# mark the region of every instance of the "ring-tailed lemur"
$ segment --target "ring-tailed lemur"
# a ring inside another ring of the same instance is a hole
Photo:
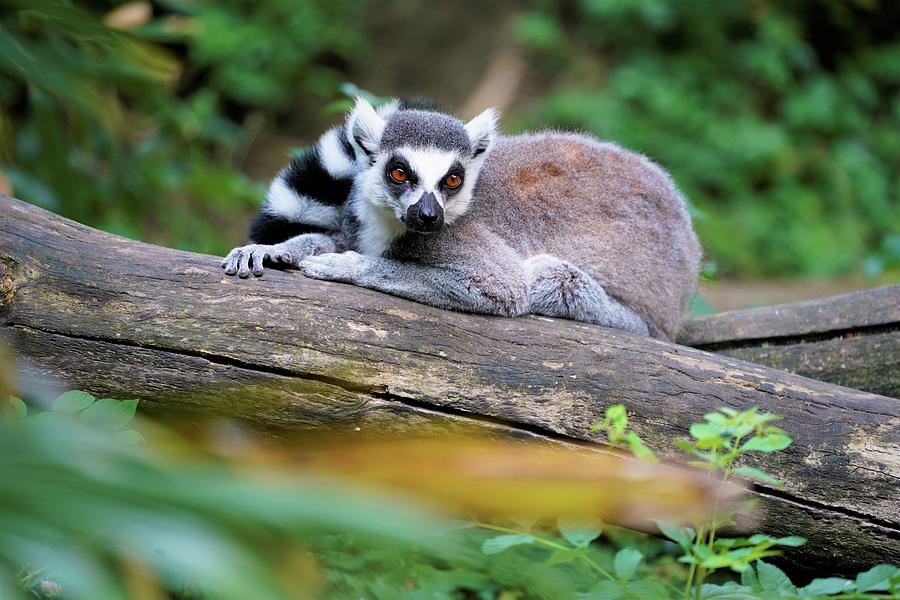
[[[450,115],[394,102],[377,110],[360,98],[344,123],[322,135],[315,150],[292,162],[273,180],[262,209],[251,225],[251,245],[235,248],[223,262],[226,274],[261,275],[265,259],[277,265],[298,267],[308,277],[352,283],[446,309],[509,316],[531,313],[580,320],[670,339],[674,336],[681,313],[695,286],[701,253],[684,201],[667,174],[647,158],[585,135],[549,131],[508,137],[496,133],[497,113],[490,108],[466,124]]]

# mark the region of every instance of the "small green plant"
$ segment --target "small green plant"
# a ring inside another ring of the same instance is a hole
[[[675,446],[697,458],[688,464],[721,476],[722,486],[734,473],[758,479],[770,484],[780,485],[775,478],[754,467],[735,465],[743,455],[752,452],[772,453],[787,448],[792,441],[785,431],[769,423],[780,418],[768,412],[761,412],[755,407],[742,412],[723,407],[704,415],[705,423],[694,424],[689,428],[693,442],[676,441]],[[699,598],[704,578],[717,569],[727,568],[740,572],[748,570],[751,563],[763,558],[780,554],[773,546],[799,546],[806,542],[805,538],[794,536],[775,538],[760,534],[745,538],[716,539],[716,532],[721,527],[734,524],[730,515],[721,515],[715,510],[708,523],[694,530],[688,527],[660,526],[663,533],[682,547],[686,553],[679,560],[690,565],[684,596],[688,598],[691,590],[695,590],[695,598]]]
[[[559,520],[557,527],[564,541],[535,533],[531,523],[521,522],[519,528],[503,527],[488,523],[475,523],[481,528],[503,533],[483,542],[482,553],[492,554],[523,545],[533,545],[553,551],[543,564],[552,565],[575,561],[583,562],[603,578],[589,592],[576,596],[581,600],[618,600],[632,597],[647,600],[683,598],[728,600],[846,598],[900,598],[900,568],[883,564],[858,575],[856,580],[837,578],[816,579],[802,589],[795,586],[784,572],[761,559],[781,554],[777,547],[797,547],[807,542],[800,535],[776,538],[763,534],[734,538],[717,538],[717,530],[733,523],[734,509],[722,513],[716,508],[708,521],[695,528],[657,521],[661,533],[684,551],[677,561],[689,565],[683,589],[638,574],[646,555],[632,545],[621,548],[613,557],[610,571],[589,555],[590,545],[606,528],[602,523],[580,524]],[[738,464],[743,457],[752,452],[773,453],[787,448],[793,441],[782,429],[772,424],[779,416],[753,408],[741,412],[725,407],[704,415],[704,422],[690,426],[691,442],[676,441],[675,446],[695,457],[688,463],[720,478],[720,494],[728,479],[735,474],[760,480],[771,485],[781,485],[775,478],[757,468]],[[634,431],[628,429],[628,416],[623,404],[607,407],[604,420],[592,427],[590,432],[603,431],[611,445],[628,447],[638,459],[653,461],[659,460]],[[725,567],[741,574],[741,583],[709,584],[704,581],[714,572]],[[751,508],[753,503],[745,503],[745,509]]]
[[[589,433],[595,433],[601,430],[606,434],[609,444],[616,446],[627,446],[636,458],[655,463],[659,460],[634,431],[626,430],[628,423],[627,413],[624,405],[618,404],[607,407],[604,420],[590,427]]]

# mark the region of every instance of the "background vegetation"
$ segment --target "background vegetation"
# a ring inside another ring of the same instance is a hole
[[[894,2],[809,0],[786,2],[732,1],[721,2],[646,0],[618,2],[586,0],[564,10],[535,4],[535,10],[518,15],[513,23],[521,38],[535,51],[553,89],[528,112],[529,125],[547,121],[567,127],[581,127],[647,153],[668,167],[700,213],[696,223],[704,244],[723,272],[747,276],[781,274],[830,275],[854,270],[867,258],[874,273],[889,253],[895,260],[900,224],[900,37],[900,5]]]
[[[176,430],[134,416],[137,400],[98,399],[82,391],[68,391],[53,399],[40,392],[27,395],[28,403],[7,393],[8,364],[0,361],[0,597],[54,600],[89,598],[179,599],[311,598],[409,600],[625,600],[745,600],[900,599],[900,567],[878,564],[852,578],[818,578],[801,587],[768,560],[807,542],[801,536],[726,538],[716,533],[749,507],[725,481],[734,473],[778,484],[760,469],[737,465],[743,454],[780,451],[792,443],[772,414],[720,408],[690,428],[691,442],[676,441],[710,477],[662,466],[631,430],[624,405],[610,406],[599,424],[612,443],[630,447],[646,464],[627,463],[626,459],[519,441],[435,437],[429,440],[338,438],[260,440],[236,425],[213,421]],[[597,518],[644,527],[653,517],[667,541],[604,523]],[[475,518],[475,505],[479,514],[519,514],[518,518]],[[688,519],[693,527],[657,519]],[[506,474],[485,479],[485,469]]]
[[[527,3],[462,1],[434,6],[421,0],[267,0],[161,0],[123,3],[110,0],[0,0],[0,188],[28,201],[100,228],[174,247],[221,254],[242,239],[246,221],[260,201],[263,185],[286,159],[289,147],[309,144],[330,121],[344,80],[382,95],[412,94],[436,97],[449,107],[468,109],[486,86],[506,109],[504,125],[508,131],[549,126],[587,130],[647,154],[667,167],[694,204],[697,227],[708,255],[726,276],[828,276],[864,270],[873,277],[900,271],[900,4],[891,0],[734,0],[712,3],[695,0],[532,0]],[[511,80],[489,69],[498,56],[522,72]]]

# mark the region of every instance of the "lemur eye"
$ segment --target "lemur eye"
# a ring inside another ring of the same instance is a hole
[[[394,168],[390,174],[393,180],[397,182],[404,182],[408,179],[408,175],[403,169],[399,168]]]
[[[459,186],[462,180],[460,176],[455,174],[450,174],[445,180],[446,184],[451,188],[455,188]]]

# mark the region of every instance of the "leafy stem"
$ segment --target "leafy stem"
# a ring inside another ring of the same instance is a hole
[[[502,526],[481,522],[474,522],[475,526],[480,528],[514,535],[529,536],[533,539],[534,543],[556,550],[566,551],[574,549],[573,548],[543,537],[536,535],[529,531],[524,531]],[[627,582],[621,580],[606,570],[590,558],[585,555],[581,555],[577,558],[584,562],[591,568],[609,580],[619,584],[628,595],[639,600],[641,597],[627,587]]]

